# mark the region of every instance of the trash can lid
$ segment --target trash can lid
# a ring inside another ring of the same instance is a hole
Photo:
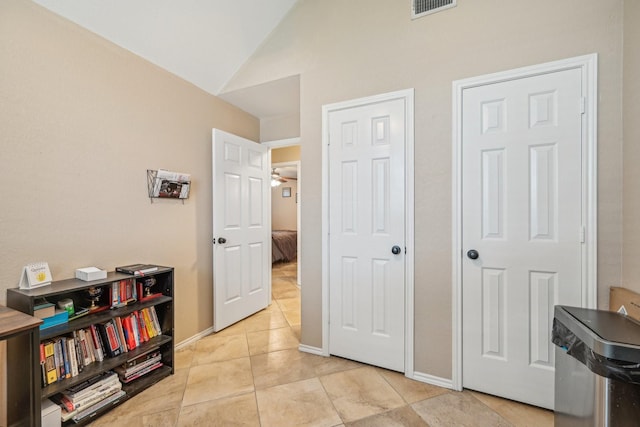
[[[555,317],[591,348],[595,352],[607,358],[630,361],[640,361],[640,324],[619,313],[609,311],[563,306],[556,306]]]

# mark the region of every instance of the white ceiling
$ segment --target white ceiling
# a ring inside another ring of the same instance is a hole
[[[212,94],[218,95],[237,70],[254,52],[294,5],[298,0],[33,0],[33,1],[182,78]],[[225,94],[224,99],[259,118],[288,114],[292,108],[291,97],[298,107],[298,95],[292,80],[284,79],[272,84]]]

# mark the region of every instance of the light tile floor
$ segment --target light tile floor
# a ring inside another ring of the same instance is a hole
[[[401,374],[335,357],[326,358],[297,351],[300,334],[300,291],[296,284],[296,263],[274,265],[272,287],[273,301],[270,307],[218,333],[206,337],[186,348],[176,351],[175,374],[141,393],[94,422],[92,426],[222,426],[368,426],[483,426],[553,426],[553,412],[470,391],[456,392],[407,379]]]

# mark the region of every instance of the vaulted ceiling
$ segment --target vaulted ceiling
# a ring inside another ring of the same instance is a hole
[[[220,95],[225,85],[242,65],[255,51],[292,8],[297,0],[32,0],[48,9],[157,65],[214,95]],[[224,99],[259,118],[285,114],[293,107],[290,102],[283,104],[283,94],[288,92],[289,98],[297,101],[297,89],[291,80],[223,95]],[[271,91],[281,95],[273,98]],[[279,99],[280,105],[273,104],[275,99]]]

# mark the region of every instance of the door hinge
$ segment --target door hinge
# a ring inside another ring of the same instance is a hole
[[[580,102],[580,110],[581,114],[584,114],[586,111],[586,97],[581,97]]]
[[[580,241],[581,243],[585,243],[586,239],[586,229],[583,225],[581,228],[580,235]]]

